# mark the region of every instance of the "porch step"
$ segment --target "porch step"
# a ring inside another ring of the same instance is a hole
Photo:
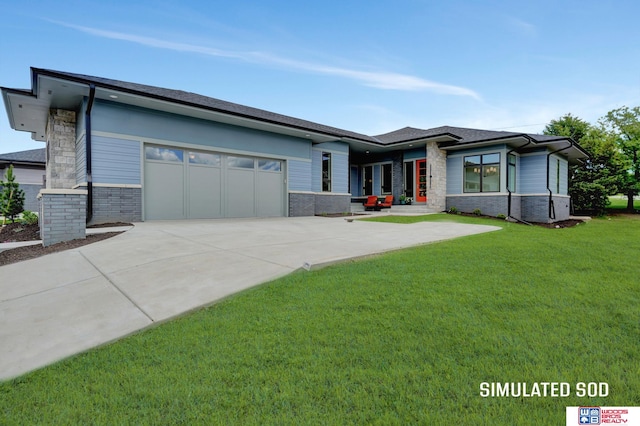
[[[432,209],[427,208],[426,205],[417,205],[414,204],[410,205],[394,205],[390,208],[380,210],[382,213],[391,214],[425,214],[436,213],[436,211]],[[354,213],[365,212],[364,206],[360,203],[351,203],[351,212]],[[376,213],[378,212],[372,211],[367,211],[367,213]]]

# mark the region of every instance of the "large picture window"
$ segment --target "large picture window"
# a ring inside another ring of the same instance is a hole
[[[326,152],[322,152],[322,192],[331,192],[331,153]]]
[[[487,192],[500,192],[500,153],[480,155],[470,156],[464,157],[464,192],[470,193]]]

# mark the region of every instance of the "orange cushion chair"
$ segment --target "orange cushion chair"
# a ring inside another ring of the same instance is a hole
[[[367,201],[363,204],[365,208],[365,210],[371,208],[372,208],[374,209],[378,207],[378,197],[376,196],[368,196]]]
[[[386,208],[391,208],[393,200],[393,195],[387,195],[382,203],[379,204],[379,207]]]

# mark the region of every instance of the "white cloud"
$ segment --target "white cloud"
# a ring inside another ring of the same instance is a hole
[[[381,71],[364,71],[306,62],[281,57],[267,53],[256,51],[232,51],[186,43],[180,43],[126,33],[105,30],[52,21],[57,24],[99,37],[130,42],[150,47],[185,52],[202,54],[210,56],[229,58],[265,65],[278,66],[290,69],[346,78],[356,81],[360,84],[381,89],[405,91],[426,91],[445,95],[464,96],[480,100],[479,94],[468,88],[435,82],[411,75]]]

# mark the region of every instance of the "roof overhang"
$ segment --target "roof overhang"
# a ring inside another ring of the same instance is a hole
[[[569,162],[573,163],[578,162],[590,156],[570,138],[562,137],[555,139],[537,140],[530,135],[525,134],[503,137],[465,143],[450,144],[446,144],[441,145],[441,149],[448,151],[452,151],[493,146],[499,143],[503,143],[518,152],[524,153],[529,152],[538,148],[544,148],[549,152],[556,152],[558,155],[566,157]]]
[[[310,140],[317,143],[341,140],[343,135],[329,134],[308,129],[299,128],[201,107],[136,92],[102,85],[98,83],[71,78],[66,78],[50,74],[45,71],[32,68],[32,90],[1,88],[10,124],[14,130],[32,133],[32,140],[46,141],[46,128],[50,109],[56,108],[80,112],[85,97],[88,97],[90,84],[95,84],[95,99],[107,101],[213,121],[291,136]]]
[[[366,154],[379,153],[408,150],[418,148],[425,148],[426,143],[433,141],[439,143],[448,143],[457,141],[459,138],[454,135],[446,133],[427,137],[392,143],[376,143],[346,138],[343,138],[343,141],[349,143],[351,152],[357,154]]]

